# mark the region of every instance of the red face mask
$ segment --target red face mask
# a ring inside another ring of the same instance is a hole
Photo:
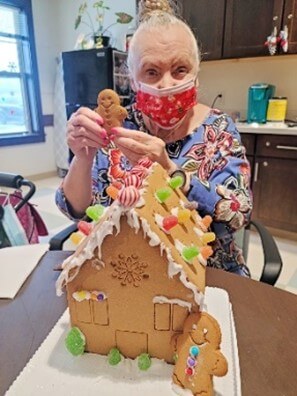
[[[193,78],[191,80],[173,87],[159,89],[155,87],[142,83],[139,83],[139,89],[136,96],[136,105],[137,109],[150,118],[154,122],[163,129],[172,129],[183,119],[188,111],[197,104],[197,91]]]

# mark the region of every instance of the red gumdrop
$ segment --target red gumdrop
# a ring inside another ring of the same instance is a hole
[[[92,229],[92,224],[85,221],[79,221],[78,226],[79,231],[80,231],[85,235],[89,235]]]
[[[164,216],[162,227],[163,225],[164,230],[168,231],[172,228],[178,224],[178,218],[176,216],[172,215],[169,216],[165,217]]]

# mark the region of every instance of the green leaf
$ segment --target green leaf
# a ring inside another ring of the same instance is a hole
[[[122,12],[119,12],[114,14],[118,17],[117,19],[117,23],[123,24],[127,24],[131,22],[133,20],[133,16],[130,15],[126,13]]]
[[[85,2],[81,4],[79,8],[79,14],[80,16],[84,13],[87,8],[87,3]]]
[[[78,15],[75,21],[75,29],[77,29],[81,22],[82,18],[80,15]]]

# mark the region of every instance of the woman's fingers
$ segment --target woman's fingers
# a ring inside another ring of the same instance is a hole
[[[146,133],[139,131],[130,130],[125,128],[120,127],[116,127],[111,129],[111,133],[109,134],[111,138],[129,138],[139,142],[145,143],[149,142],[152,138],[152,136],[151,136]]]
[[[114,141],[117,147],[121,149],[121,150],[124,149],[139,156],[143,156],[148,154],[149,150],[147,145],[133,139],[124,137],[118,137],[114,139]]]

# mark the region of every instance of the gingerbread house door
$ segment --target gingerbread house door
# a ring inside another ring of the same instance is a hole
[[[117,330],[116,333],[116,345],[117,347],[123,355],[134,359],[142,353],[148,353],[148,334],[144,333],[133,332]]]

